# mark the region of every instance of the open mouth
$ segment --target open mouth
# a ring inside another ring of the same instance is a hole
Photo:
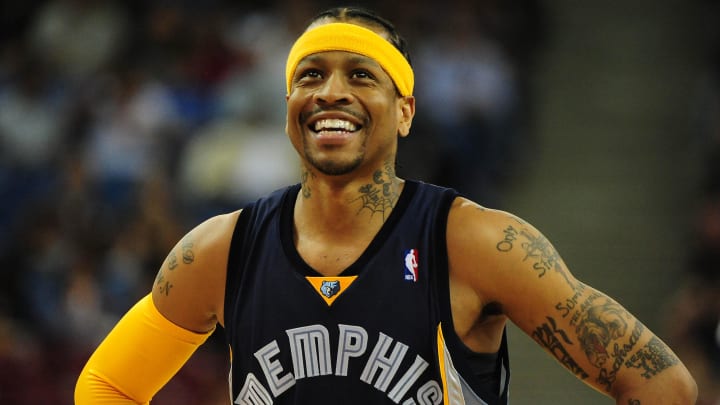
[[[359,130],[362,126],[347,120],[334,118],[329,118],[327,119],[321,119],[309,125],[309,129],[314,132],[321,135],[324,134],[330,135],[331,134],[337,134],[350,133]]]

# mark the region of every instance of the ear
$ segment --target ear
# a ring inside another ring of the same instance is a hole
[[[413,96],[406,96],[399,99],[400,117],[399,116],[398,135],[401,137],[405,137],[409,135],[410,130],[412,122],[415,112],[415,100]]]
[[[285,134],[289,136],[288,129],[288,117],[286,112]],[[286,111],[287,109],[287,104],[289,100],[289,94],[286,94],[285,98],[286,102]]]

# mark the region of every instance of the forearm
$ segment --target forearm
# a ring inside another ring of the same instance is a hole
[[[198,334],[179,327],[162,316],[155,307],[149,294],[140,301],[126,314],[95,351],[80,374],[75,391],[75,405],[130,404],[147,404],[150,400],[175,374],[211,333]]]

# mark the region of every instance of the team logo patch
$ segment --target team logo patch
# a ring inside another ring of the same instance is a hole
[[[358,276],[317,277],[311,277],[309,276],[305,279],[312,285],[314,289],[327,304],[329,306],[348,288],[357,277]]]
[[[340,284],[339,280],[327,281],[323,280],[321,284],[320,291],[325,297],[330,298],[336,294],[340,291]]]
[[[419,274],[418,254],[417,249],[407,249],[404,254],[404,279],[407,281],[417,282]]]

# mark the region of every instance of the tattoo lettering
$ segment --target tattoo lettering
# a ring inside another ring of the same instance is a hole
[[[615,359],[611,369],[609,370],[605,369],[601,369],[597,380],[609,393],[616,379],[618,370],[620,369],[625,358],[629,352],[633,350],[645,328],[643,324],[637,321],[628,342],[621,346],[617,343],[614,344],[612,355]]]
[[[658,374],[669,367],[678,363],[678,359],[670,352],[665,344],[658,337],[653,337],[646,346],[641,349],[636,353],[625,363],[626,367],[633,368],[637,368],[642,370],[641,376],[648,379]]]
[[[189,265],[189,264],[193,263],[195,256],[193,249],[192,249],[194,245],[189,236],[182,240],[180,246],[182,253],[182,262]],[[170,290],[173,286],[170,282],[165,279],[164,271],[161,268],[156,277],[155,284],[157,287],[159,292],[166,295],[169,295]],[[174,271],[179,265],[178,258],[174,249],[168,255],[165,261],[169,271]]]
[[[561,260],[557,252],[546,238],[541,235],[535,235],[527,229],[524,228],[518,231],[511,224],[503,231],[505,235],[503,240],[499,241],[496,245],[496,249],[501,252],[508,252],[512,250],[517,239],[520,235],[527,242],[523,242],[519,245],[525,250],[525,256],[522,261],[530,259],[534,261],[532,267],[538,273],[538,277],[543,277],[549,270],[553,270],[562,276],[570,286],[574,286],[574,283],[570,281],[568,275],[561,265]],[[517,221],[522,224],[519,220]]]
[[[580,298],[585,289],[584,285],[578,284],[575,294],[564,303],[558,303],[555,308],[562,313],[563,318],[570,317],[569,324],[575,326],[575,330],[580,346],[591,364],[599,369],[597,382],[610,392],[619,371],[629,353],[634,349],[642,334],[645,329],[641,322],[636,321],[630,333],[630,322],[634,319],[627,311],[614,301],[594,291],[581,302]]]
[[[193,246],[193,242],[191,240],[185,239],[182,243],[181,247],[182,249],[182,253],[183,263],[187,264],[191,264],[194,260],[195,256],[193,249],[192,251]]]
[[[560,311],[563,318],[566,318],[570,313],[577,305],[580,298],[585,291],[585,285],[579,282],[575,287],[575,294],[564,302],[557,303],[555,307],[558,311]],[[575,324],[572,321],[571,324]]]
[[[564,366],[579,378],[584,379],[589,376],[576,362],[567,351],[558,337],[567,344],[572,345],[572,343],[565,332],[557,327],[555,320],[547,316],[548,323],[544,323],[533,332],[531,336],[542,346],[550,352]]]
[[[189,264],[193,263],[195,256],[193,249],[194,244],[189,236],[181,241],[182,260],[184,264]],[[175,270],[179,264],[176,252],[173,249],[168,255],[166,259],[167,266],[169,270]]]
[[[541,236],[535,236],[523,230],[522,235],[529,241],[520,245],[525,249],[526,253],[524,260],[531,258],[535,260],[533,267],[535,270],[539,272],[539,277],[543,277],[548,270],[554,270],[564,276],[567,281],[567,276],[565,275],[560,263],[560,259],[558,254],[547,239]]]
[[[158,288],[158,290],[161,294],[165,294],[167,296],[169,295],[170,289],[171,289],[173,285],[168,281],[165,278],[162,270],[160,270],[157,275],[155,283]]]
[[[506,234],[503,240],[497,243],[496,247],[498,251],[505,252],[510,251],[513,247],[513,242],[517,239],[518,233],[516,229],[509,225],[503,232]]]
[[[373,179],[373,184],[367,184],[360,187],[359,191],[361,195],[357,200],[361,201],[362,205],[358,211],[358,213],[366,209],[370,211],[371,217],[378,213],[382,214],[383,220],[395,204],[398,198],[397,186],[393,183],[394,173],[391,166],[386,165],[385,171],[375,171]]]
[[[569,321],[570,325],[577,326],[577,325],[581,318],[585,316],[585,312],[593,305],[596,299],[597,299],[603,296],[598,293],[594,292],[588,296],[585,301],[581,303],[578,309],[571,317]]]
[[[174,251],[171,251],[168,255],[166,259],[167,264],[169,270],[174,270],[178,265],[177,257]]]
[[[633,352],[646,328],[620,305],[611,299],[597,292],[593,292],[586,296],[587,287],[579,281],[575,287],[573,296],[556,304],[555,308],[574,328],[580,346],[590,363],[599,369],[596,381],[609,393],[617,378],[617,374],[623,365],[629,368],[638,368],[643,370],[642,377],[649,378],[678,361],[659,339],[654,338],[641,350],[628,359],[629,354]],[[539,328],[532,336],[538,334]],[[543,326],[549,330],[547,324]]]

